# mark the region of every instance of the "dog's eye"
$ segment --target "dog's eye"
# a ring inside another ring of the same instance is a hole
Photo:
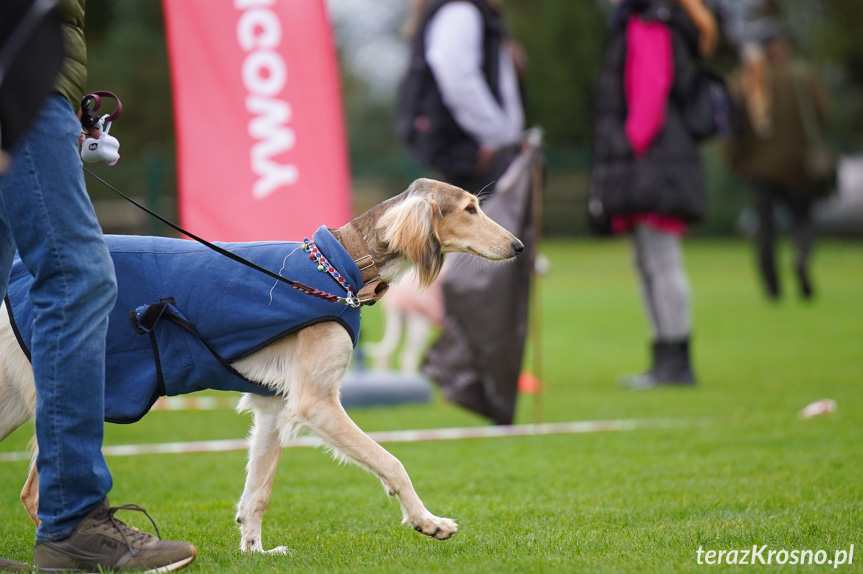
[[[477,210],[475,206],[473,205],[469,205],[464,209],[470,214],[476,214],[477,212]]]

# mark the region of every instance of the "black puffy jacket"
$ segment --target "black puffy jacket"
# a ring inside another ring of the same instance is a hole
[[[655,213],[678,217],[693,223],[705,217],[707,204],[706,183],[696,141],[686,126],[682,112],[684,103],[691,98],[696,81],[698,31],[686,13],[674,4],[664,0],[638,0],[626,3],[613,24],[605,51],[596,97],[596,118],[589,208],[593,217],[638,213]],[[663,20],[671,30],[674,65],[673,84],[666,108],[665,123],[644,157],[636,159],[624,129],[627,111],[623,77],[626,54],[625,30],[628,18],[636,16],[649,20]]]

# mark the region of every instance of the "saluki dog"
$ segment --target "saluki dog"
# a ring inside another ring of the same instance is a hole
[[[280,453],[303,429],[317,436],[331,449],[337,459],[353,462],[378,476],[389,495],[397,497],[405,522],[421,533],[444,541],[458,530],[455,521],[431,514],[420,500],[401,462],[370,438],[348,417],[339,400],[340,383],[352,355],[353,341],[345,327],[336,321],[325,321],[306,326],[230,364],[240,375],[267,387],[275,396],[244,394],[236,409],[253,412],[245,487],[235,516],[241,532],[240,550],[275,553],[287,552],[283,545],[265,552],[262,543],[262,516],[268,504]],[[332,233],[356,261],[370,261],[374,276],[363,275],[364,286],[359,295],[365,301],[379,298],[385,290],[381,288],[415,267],[421,288],[430,286],[440,271],[445,253],[464,252],[497,262],[514,258],[524,249],[522,242],[483,213],[476,198],[460,188],[432,180],[419,178],[402,193],[370,209]],[[36,399],[32,367],[17,340],[7,311],[0,312],[0,440],[34,416]],[[38,477],[34,462],[20,498],[37,524]]]

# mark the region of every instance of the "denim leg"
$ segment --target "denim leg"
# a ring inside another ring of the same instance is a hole
[[[50,96],[24,138],[13,148],[11,169],[0,178],[0,198],[3,224],[10,231],[22,260],[35,279],[30,295],[35,310],[31,348],[37,394],[36,431],[39,450],[37,465],[40,474],[39,495],[39,517],[43,522],[37,530],[37,540],[55,540],[67,537],[81,519],[105,497],[113,482],[101,451],[104,422],[104,357],[108,315],[116,299],[116,282],[110,255],[85,187],[77,143],[80,126],[69,103],[59,94]],[[0,275],[5,290],[9,274],[9,259],[0,242]]]

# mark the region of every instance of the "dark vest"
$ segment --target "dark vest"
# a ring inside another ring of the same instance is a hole
[[[48,10],[28,0],[3,0],[0,18],[0,148],[11,151],[16,141],[24,135],[31,121],[35,119],[45,98],[51,93],[64,59],[63,33],[64,27],[57,6]]]
[[[596,208],[595,202],[599,202],[606,215],[637,213],[655,213],[674,216],[693,222],[704,218],[707,207],[706,180],[696,140],[687,125],[683,110],[695,90],[697,75],[697,46],[698,32],[684,11],[666,0],[638,0],[627,4],[629,11],[619,15],[613,24],[605,51],[595,102],[596,118],[593,151],[593,169],[591,177],[591,211]],[[644,158],[635,158],[624,129],[627,111],[623,77],[626,54],[625,29],[627,18],[636,16],[666,22],[671,32],[674,63],[674,79],[666,110],[664,126],[652,143]]]
[[[464,176],[473,172],[479,147],[477,142],[459,126],[444,103],[432,72],[425,58],[425,35],[430,21],[440,8],[454,0],[432,0],[423,13],[413,41],[408,67],[397,97],[395,117],[395,128],[398,135],[416,161],[422,165],[436,169],[446,176]],[[464,0],[472,3],[481,11],[484,23],[483,46],[483,73],[493,95],[500,103],[501,99],[499,78],[500,52],[506,30],[500,13],[483,0]]]
[[[185,394],[205,389],[227,390],[272,395],[276,392],[260,383],[243,378],[230,364],[291,333],[320,322],[335,321],[345,328],[356,346],[360,327],[360,311],[344,304],[328,302],[299,291],[260,272],[240,264],[194,241],[153,237],[106,236],[118,280],[118,299],[109,317],[106,354],[105,421],[131,423],[145,415],[159,396]],[[220,243],[224,248],[285,277],[326,292],[344,297],[344,291],[328,273],[319,271],[300,243],[286,242]],[[6,303],[18,341],[29,359],[34,311],[28,294],[34,278],[17,258],[11,273]],[[313,235],[316,245],[355,291],[362,285],[361,273],[351,257],[324,226]]]

